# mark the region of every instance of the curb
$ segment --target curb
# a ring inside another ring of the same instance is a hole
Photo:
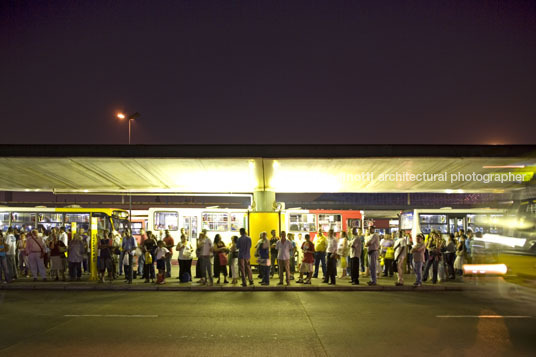
[[[348,292],[371,291],[388,291],[411,292],[460,291],[467,290],[468,287],[456,286],[423,286],[418,288],[411,286],[384,286],[380,285],[374,286],[332,286],[328,287],[318,286],[305,287],[297,286],[251,286],[243,287],[239,286],[235,287],[219,286],[144,286],[122,285],[92,285],[86,284],[82,285],[70,284],[36,283],[28,284],[16,284],[4,285],[0,286],[0,290],[39,291],[137,291],[182,291],[211,292],[235,292],[274,291],[279,292],[324,291],[339,292],[344,291]]]

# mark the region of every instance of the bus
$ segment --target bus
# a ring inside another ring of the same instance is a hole
[[[195,249],[199,233],[203,230],[207,231],[209,239],[213,240],[216,234],[220,234],[223,242],[229,247],[232,236],[239,236],[240,227],[249,230],[248,209],[202,208],[167,208],[149,208],[148,213],[148,225],[147,230],[152,231],[159,240],[164,238],[164,231],[168,230],[176,244],[180,239],[182,229],[191,245]],[[342,231],[363,227],[363,212],[356,210],[313,210],[289,209],[280,212],[281,216],[281,226],[273,229],[280,229],[296,235],[303,234],[310,234],[312,240],[320,228],[325,232],[332,229],[338,234]],[[257,241],[259,237],[252,237],[253,246]],[[178,254],[174,251],[174,257]]]
[[[286,221],[286,227],[282,230],[295,234],[309,234],[313,240],[319,229],[326,233],[332,228],[337,235],[342,231],[348,231],[354,228],[363,228],[363,220],[364,216],[362,211],[358,210],[299,210],[289,209],[285,211]]]
[[[70,231],[73,223],[76,223],[78,230],[82,228],[87,232],[90,232],[91,224],[91,218],[97,218],[99,232],[105,230],[121,232],[129,226],[128,215],[128,211],[120,209],[98,208],[83,208],[79,206],[72,206],[61,208],[50,208],[39,206],[35,207],[0,207],[0,229],[5,232],[10,227],[27,230],[43,228],[47,230],[56,227],[65,227],[66,231]]]
[[[413,240],[419,232],[427,235],[433,230],[441,232],[442,235],[447,235],[462,230],[466,232],[470,229],[475,233],[479,232],[483,234],[502,234],[503,230],[501,223],[507,215],[507,211],[503,209],[492,209],[488,208],[472,209],[458,209],[443,208],[439,209],[416,209],[409,211],[401,212],[399,221],[400,227],[400,231],[410,233]]]
[[[149,208],[148,213],[147,231],[152,231],[158,241],[164,238],[165,230],[168,230],[176,245],[180,240],[181,230],[184,230],[187,239],[195,250],[197,246],[197,239],[201,231],[206,229],[210,239],[214,239],[215,234],[220,234],[223,242],[228,246],[231,242],[231,237],[235,235],[239,235],[240,228],[248,228],[248,209],[200,208]],[[174,258],[178,257],[177,252],[174,251]]]
[[[525,239],[526,242],[524,246],[524,250],[532,254],[536,254],[536,198],[529,199],[525,199],[520,201],[516,211],[516,221],[511,224],[509,228],[509,235],[518,238]]]

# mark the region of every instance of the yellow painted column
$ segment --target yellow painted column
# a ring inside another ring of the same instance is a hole
[[[260,233],[264,231],[267,233],[268,238],[270,238],[270,231],[274,229],[278,232],[280,231],[280,226],[283,222],[284,217],[282,216],[280,212],[250,212],[248,216],[249,220],[249,234],[252,240],[251,255],[251,265],[257,265],[257,259],[254,255],[255,251],[255,247],[260,237]]]
[[[98,217],[91,217],[91,229],[90,252],[90,262],[91,260],[90,269],[90,280],[98,280],[97,269],[97,250],[98,252],[97,245],[98,223]]]

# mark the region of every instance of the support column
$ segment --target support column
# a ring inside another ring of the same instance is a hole
[[[256,212],[275,212],[276,193],[272,191],[255,191],[253,194],[253,205],[252,209]]]

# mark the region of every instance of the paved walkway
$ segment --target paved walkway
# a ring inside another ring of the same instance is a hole
[[[0,289],[13,290],[102,290],[161,291],[289,291],[417,291],[458,291],[474,287],[470,279],[442,282],[435,284],[428,282],[424,283],[422,287],[412,287],[415,280],[415,274],[406,274],[404,278],[407,285],[401,286],[395,286],[396,277],[378,278],[376,286],[367,286],[369,278],[364,276],[360,276],[360,285],[352,285],[349,279],[337,279],[336,285],[330,285],[322,283],[322,279],[312,279],[312,284],[308,285],[295,283],[300,274],[295,274],[295,280],[291,280],[290,286],[284,285],[278,285],[279,281],[277,274],[272,278],[269,286],[260,286],[260,281],[254,273],[254,286],[242,287],[240,282],[235,285],[231,284],[231,278],[228,284],[223,284],[223,276],[220,284],[216,284],[215,278],[213,287],[197,283],[198,279],[191,283],[180,283],[176,277],[178,273],[178,267],[172,266],[172,278],[167,278],[165,284],[159,285],[152,283],[145,283],[143,279],[134,279],[133,284],[126,284],[123,275],[111,282],[107,281],[103,283],[89,280],[89,274],[83,274],[81,281],[53,281],[49,280],[45,282],[40,280],[34,282],[32,278],[21,278],[9,284],[1,284]],[[193,273],[196,268],[192,268]]]

